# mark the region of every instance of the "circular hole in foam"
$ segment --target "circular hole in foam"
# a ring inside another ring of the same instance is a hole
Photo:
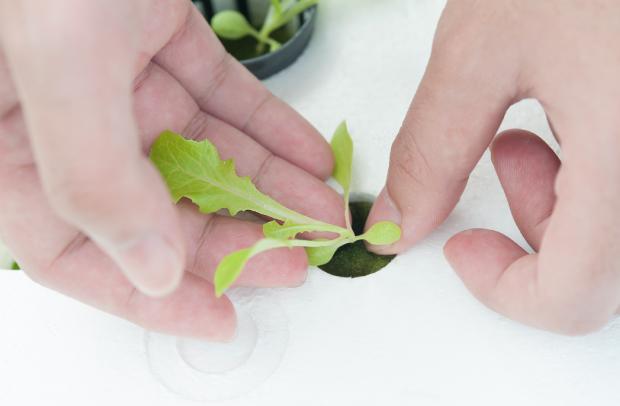
[[[186,339],[149,332],[145,333],[145,342],[150,370],[161,383],[171,391],[185,398],[201,401],[216,401],[237,398],[256,388],[276,371],[285,353],[288,341],[288,322],[282,309],[272,298],[254,294],[251,290],[237,290],[229,295],[236,307],[238,318],[238,331],[234,339],[228,343],[212,343],[203,341]]]

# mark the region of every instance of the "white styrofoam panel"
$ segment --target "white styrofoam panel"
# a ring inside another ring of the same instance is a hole
[[[421,244],[396,259],[385,271],[357,280],[337,279],[314,269],[302,288],[266,291],[265,295],[278,301],[288,317],[289,344],[279,369],[260,387],[243,397],[219,404],[229,406],[295,405],[302,406],[402,404],[439,405],[619,405],[620,393],[616,388],[620,373],[620,323],[616,320],[603,331],[586,337],[567,338],[518,325],[484,308],[465,289],[442,256],[442,245],[452,234],[470,227],[488,227],[505,233],[523,244],[489,160],[486,155],[475,171],[460,204],[447,222]],[[381,189],[387,169],[389,149],[424,70],[442,3],[430,0],[327,0],[322,3],[315,37],[307,51],[296,64],[267,82],[269,88],[304,114],[327,136],[344,117],[348,120],[356,141],[355,191],[375,193]],[[164,389],[149,371],[141,329],[30,283],[22,273],[0,273],[0,321],[3,328],[0,350],[0,404],[127,405],[196,405]],[[502,128],[519,127],[535,131],[556,147],[539,104],[527,100],[510,109]]]

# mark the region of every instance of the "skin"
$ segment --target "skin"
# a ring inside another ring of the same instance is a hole
[[[610,1],[458,0],[447,3],[437,30],[431,59],[401,130],[393,144],[387,184],[369,216],[368,226],[380,220],[393,220],[403,225],[403,240],[390,247],[371,247],[379,253],[400,253],[418,242],[443,222],[456,205],[471,172],[487,147],[491,146],[493,162],[518,226],[533,250],[531,254],[501,234],[488,230],[469,230],[452,237],[445,246],[445,256],[473,294],[492,309],[525,324],[565,334],[585,334],[601,329],[620,308],[620,158],[620,80],[620,46],[617,40],[620,35],[620,2]],[[525,98],[536,98],[542,105],[562,149],[562,162],[537,135],[515,129],[494,137],[508,107]]]
[[[251,245],[262,236],[260,224],[217,215],[202,215],[187,201],[174,207],[164,184],[147,158],[148,149],[161,130],[170,129],[193,139],[211,138],[225,159],[234,158],[240,175],[252,177],[259,189],[294,209],[325,221],[343,224],[343,200],[322,181],[331,174],[333,163],[329,146],[309,123],[270,93],[236,61],[227,54],[200,14],[185,0],[143,0],[115,2],[104,0],[24,1],[0,0],[0,191],[0,235],[27,274],[37,282],[96,307],[158,332],[215,340],[228,340],[235,332],[235,312],[227,298],[216,299],[211,282],[216,265],[228,253]],[[307,260],[303,249],[277,249],[251,260],[238,284],[258,287],[297,286],[305,281]]]

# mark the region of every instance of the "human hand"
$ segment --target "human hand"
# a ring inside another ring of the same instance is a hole
[[[251,245],[263,235],[259,224],[217,215],[203,215],[187,202],[174,207],[167,189],[146,156],[152,142],[162,130],[169,129],[197,139],[209,137],[226,159],[234,157],[240,176],[251,176],[261,190],[294,209],[329,222],[342,223],[342,200],[321,181],[330,175],[333,163],[330,147],[310,124],[270,93],[236,61],[227,54],[202,17],[188,0],[92,1],[0,1],[0,235],[30,277],[44,285],[151,329],[173,334],[221,340],[229,338],[235,330],[234,309],[227,299],[216,300],[210,281],[217,264],[227,253]],[[257,287],[296,286],[304,281],[308,261],[303,249],[268,251],[250,262],[238,283]]]
[[[430,62],[392,151],[387,185],[374,206],[367,225],[383,220],[398,221],[403,227],[403,240],[388,248],[374,247],[375,252],[398,253],[412,246],[441,224],[454,208],[477,161],[491,143],[507,109],[517,101],[529,97],[538,99],[544,108],[555,135],[562,147],[562,162],[537,135],[518,130],[507,131],[496,139],[492,147],[493,162],[517,225],[535,252],[531,255],[505,236],[488,230],[468,230],[453,237],[444,248],[448,260],[473,294],[489,307],[516,320],[540,328],[568,334],[583,334],[602,328],[620,307],[620,137],[618,133],[620,114],[620,24],[620,3],[613,1],[586,2],[568,1],[458,1],[449,1],[438,26]]]

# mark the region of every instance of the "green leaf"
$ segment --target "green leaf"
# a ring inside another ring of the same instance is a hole
[[[258,33],[251,25],[243,15],[237,11],[231,10],[225,10],[217,13],[211,20],[211,26],[217,35],[222,38],[236,40],[244,37],[248,35],[258,35]]]
[[[227,255],[219,264],[215,272],[214,281],[216,296],[221,297],[228,288],[230,288],[242,272],[247,262],[253,257],[265,251],[276,248],[291,247],[287,242],[273,239],[262,239],[250,248],[240,250]]]
[[[310,266],[320,266],[325,264],[329,262],[333,257],[339,247],[345,244],[341,243],[339,244],[322,247],[307,247],[305,248],[308,258],[308,262]]]
[[[333,174],[334,179],[341,185],[345,192],[345,194],[349,194],[352,174],[353,148],[353,143],[347,127],[346,122],[342,122],[336,130],[332,138],[331,145],[334,157],[335,163]]]
[[[276,219],[300,224],[309,223],[325,224],[288,209],[273,199],[259,191],[248,177],[239,177],[236,173],[233,160],[222,161],[215,146],[207,140],[199,142],[187,140],[181,136],[170,131],[164,131],[155,142],[151,151],[150,158],[160,172],[169,188],[174,201],[177,202],[185,196],[195,203],[203,213],[213,213],[226,208],[232,216],[239,212],[249,210]]]
[[[388,221],[383,221],[375,224],[365,233],[360,237],[369,242],[369,243],[373,245],[390,245],[398,241],[401,237],[402,233],[400,227],[393,223]]]
[[[350,220],[349,201],[352,173],[353,151],[353,142],[347,127],[346,122],[342,122],[336,130],[332,138],[331,145],[335,162],[334,168],[332,176],[342,187],[345,201],[345,217],[347,228],[351,228]]]
[[[296,224],[290,221],[287,221],[282,224],[276,221],[271,221],[263,225],[263,232],[265,237],[285,240],[295,238],[298,234],[308,232],[329,232],[336,233],[346,231],[346,230],[327,224]],[[342,233],[341,236],[344,234],[349,234],[347,233]]]

